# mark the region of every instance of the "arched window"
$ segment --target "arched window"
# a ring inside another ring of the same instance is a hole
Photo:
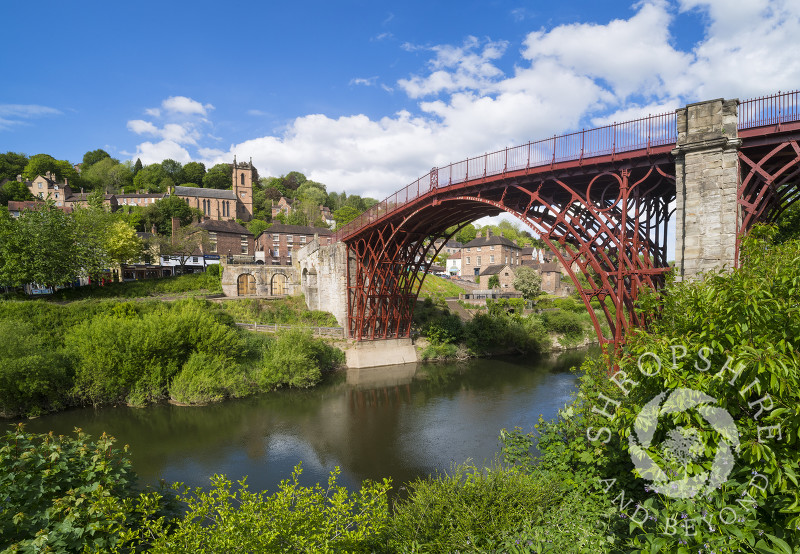
[[[243,185],[245,184],[245,176],[243,172],[240,176],[240,180],[242,186]]]

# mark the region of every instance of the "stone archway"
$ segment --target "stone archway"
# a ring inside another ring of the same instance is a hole
[[[270,292],[271,296],[285,296],[287,293],[287,279],[285,274],[281,273],[276,273],[271,277],[270,288]]]
[[[237,296],[249,296],[257,294],[256,287],[256,281],[254,275],[248,273],[242,274],[237,278]]]

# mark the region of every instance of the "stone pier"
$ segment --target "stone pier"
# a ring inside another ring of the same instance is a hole
[[[679,279],[695,279],[710,270],[735,267],[736,238],[741,218],[737,201],[739,180],[738,149],[741,144],[737,130],[737,116],[738,100],[718,99],[689,105],[677,110],[677,142],[674,150],[676,175],[676,210],[675,214],[676,240],[675,260]]]

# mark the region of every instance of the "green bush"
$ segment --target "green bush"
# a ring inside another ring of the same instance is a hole
[[[113,439],[103,435],[95,442],[90,442],[88,436],[78,431],[76,438],[48,435],[35,435],[25,432],[21,424],[0,438],[0,496],[3,500],[0,506],[0,547],[10,552],[79,551],[108,551],[117,544],[119,534],[131,523],[131,507],[125,503],[134,496],[133,486],[135,478],[129,461],[121,451],[112,448]]]
[[[433,344],[442,344],[455,343],[461,340],[463,333],[463,325],[461,319],[455,314],[447,313],[430,320],[422,329],[422,334],[428,338]]]
[[[179,500],[186,509],[186,515],[171,521],[150,516],[139,530],[127,531],[121,538],[126,550],[160,553],[199,552],[253,552],[302,553],[337,552],[364,553],[380,551],[389,517],[387,494],[391,481],[384,479],[381,483],[363,482],[359,491],[351,492],[337,484],[339,468],[331,472],[326,489],[319,485],[304,487],[299,484],[301,468],[298,464],[290,479],[282,481],[278,491],[270,495],[263,492],[250,492],[244,480],[240,481],[238,489],[234,490],[232,482],[219,475],[212,477],[212,490],[197,489],[180,493]]]
[[[213,355],[203,352],[193,352],[180,371],[173,379],[168,388],[169,397],[174,401],[185,404],[204,404],[221,400],[227,397],[237,397],[245,395],[249,387],[247,379],[243,372],[231,359]]]
[[[268,351],[264,354],[263,363],[260,370],[256,371],[254,377],[260,389],[265,390],[271,390],[285,385],[296,388],[308,388],[318,383],[321,379],[323,370],[332,369],[344,362],[344,354],[339,350],[330,346],[322,340],[314,338],[310,330],[296,328],[281,332]]]
[[[528,473],[512,468],[480,468],[470,465],[460,465],[450,474],[416,480],[408,486],[410,493],[408,499],[397,502],[389,530],[389,550],[393,552],[485,552],[502,541],[503,537],[516,534],[524,530],[526,524],[546,529],[552,522],[552,511],[560,506],[566,492],[553,476],[541,473]],[[579,506],[580,499],[571,497],[572,506]]]
[[[234,319],[239,322],[270,324],[305,325],[327,327],[338,327],[335,317],[331,313],[315,310],[308,310],[303,295],[297,295],[279,299],[242,299],[228,300],[223,303],[223,309]]]
[[[582,337],[584,332],[584,327],[581,318],[576,313],[563,311],[544,312],[542,315],[545,327],[548,331],[565,335],[572,338]]]

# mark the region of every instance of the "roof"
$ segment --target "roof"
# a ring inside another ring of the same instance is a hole
[[[69,196],[65,198],[65,202],[77,202],[88,201],[88,197],[93,193],[90,192],[84,192],[80,193],[73,193]],[[104,194],[104,199],[109,201],[117,196],[113,194]]]
[[[464,248],[488,246],[493,245],[502,245],[511,247],[515,249],[521,248],[515,243],[506,237],[494,235],[489,235],[491,236],[478,237],[463,245]]]
[[[504,268],[512,269],[506,264],[499,264],[497,265],[490,265],[480,273],[481,276],[486,275],[493,275],[498,274],[502,272]]]
[[[449,255],[448,260],[452,260],[459,259],[459,261],[462,257],[462,254],[459,250],[459,252],[456,252]]]
[[[543,273],[550,272],[555,272],[562,273],[562,269],[560,264],[556,262],[551,262],[541,263],[537,261],[528,260],[524,260],[521,265],[526,266]]]
[[[118,199],[131,198],[163,198],[165,195],[165,193],[133,193],[129,194],[118,194],[116,195]]]
[[[179,196],[200,197],[222,199],[235,200],[237,199],[235,193],[231,190],[227,190],[208,188],[194,187],[176,186],[174,189],[174,195]]]
[[[294,225],[279,223],[274,223],[263,232],[268,233],[299,234],[310,235],[331,235],[332,231],[328,228]]]
[[[532,256],[534,249],[534,247],[530,246],[526,247],[522,247],[520,254],[522,256]]]
[[[216,220],[208,219],[194,225],[196,227],[207,231],[221,233],[229,233],[241,235],[244,234],[253,235],[248,229],[234,221],[226,220]]]
[[[45,206],[45,202],[37,201],[8,201],[8,209],[10,212],[15,211],[20,211],[24,209],[31,210],[37,209]],[[70,206],[55,206],[66,213],[72,212],[73,208]]]

